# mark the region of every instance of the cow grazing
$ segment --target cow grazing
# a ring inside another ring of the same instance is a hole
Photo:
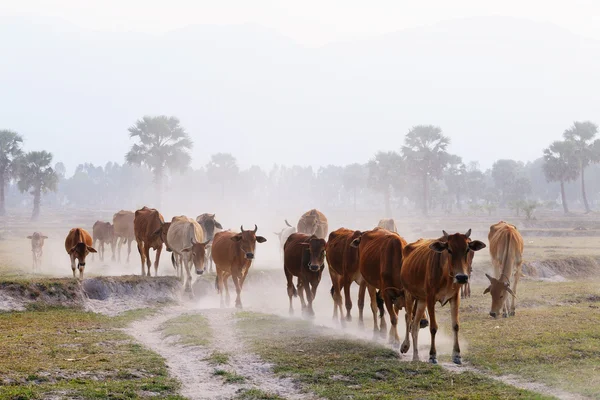
[[[381,219],[378,224],[377,227],[385,229],[391,232],[397,233],[398,232],[396,224],[394,219],[390,218],[385,218],[387,219]]]
[[[215,219],[215,214],[204,213],[200,215],[195,220],[200,224],[204,231],[204,236],[205,240],[212,241],[215,234],[223,229],[222,225]],[[206,261],[209,265],[209,272],[212,272],[213,268],[213,264],[211,254],[211,248],[209,245],[207,248],[207,256]]]
[[[377,228],[373,230],[364,232],[352,241],[351,246],[358,248],[359,258],[359,270],[366,284],[371,300],[371,305],[374,321],[374,336],[378,333],[384,338],[386,326],[383,307],[378,300],[377,290],[379,290],[386,308],[390,317],[391,326],[389,334],[389,341],[395,347],[399,347],[400,339],[397,331],[398,313],[405,305],[400,276],[403,259],[402,251],[407,242],[400,236],[385,229]],[[378,329],[377,316],[379,310],[382,325]]]
[[[98,252],[92,247],[92,237],[87,231],[81,228],[72,228],[68,234],[65,241],[65,248],[71,259],[71,268],[73,273],[73,277],[76,278],[75,268],[76,270],[75,260],[78,260],[77,268],[79,271],[81,280],[83,279],[83,275],[86,263],[86,256],[90,253],[94,253]]]
[[[491,293],[492,301],[490,316],[496,318],[499,314],[502,307],[504,317],[515,315],[515,301],[517,286],[521,273],[522,261],[522,257],[524,245],[523,239],[515,226],[502,221],[492,225],[488,236],[490,248],[490,252],[494,269],[494,278],[486,274],[490,282],[490,286],[484,290],[484,294]],[[510,282],[511,276],[514,280],[512,290],[510,287]],[[509,297],[513,298],[509,309]]]
[[[117,241],[117,254],[118,262],[121,262],[121,251],[122,245],[126,243],[128,247],[127,260],[128,264],[130,260],[131,248],[132,243],[135,239],[134,224],[135,212],[122,210],[113,215],[113,223],[115,240]]]
[[[186,274],[186,278],[184,282],[184,290],[193,296],[191,285],[192,276],[191,273],[191,266],[194,265],[197,274],[200,275],[204,272],[205,264],[206,251],[209,241],[204,241],[204,231],[198,222],[190,218],[182,216],[172,218],[167,235],[168,246],[173,252],[172,260],[175,259],[184,267]]]
[[[241,226],[241,232],[237,233],[229,231],[218,232],[213,239],[212,252],[212,257],[215,264],[217,276],[215,284],[219,293],[221,294],[221,306],[224,307],[223,296],[223,288],[225,288],[227,306],[229,303],[229,293],[227,279],[231,276],[235,286],[237,295],[236,300],[236,307],[242,308],[242,304],[240,294],[246,277],[252,262],[254,260],[256,243],[263,243],[267,241],[263,236],[256,236],[257,228],[255,224],[255,229],[245,231]]]
[[[460,349],[458,340],[459,322],[460,286],[468,282],[470,252],[479,251],[487,246],[482,242],[470,239],[471,229],[465,234],[457,233],[449,236],[444,230],[444,238],[431,240],[421,239],[405,247],[403,251],[403,264],[401,270],[401,283],[405,292],[405,301],[407,309],[407,315],[413,317],[412,323],[407,316],[407,326],[406,335],[401,351],[405,353],[410,348],[409,329],[412,333],[413,345],[413,361],[418,361],[418,324],[426,309],[429,311],[430,323],[431,345],[429,362],[437,364],[437,354],[435,344],[435,338],[438,327],[435,314],[435,306],[438,301],[443,305],[450,302],[451,308],[451,318],[454,335],[453,362],[461,365]]]
[[[293,315],[292,297],[300,296],[303,313],[309,316],[314,316],[314,311],[312,305],[318,286],[320,282],[325,262],[325,253],[326,241],[313,235],[309,235],[300,233],[293,233],[287,240],[284,246],[284,270],[287,281],[287,291],[289,298],[289,312]],[[293,277],[297,277],[297,289],[293,283]],[[304,299],[304,291],[306,294],[306,303]]]
[[[281,259],[283,256],[283,248],[287,240],[291,234],[296,233],[296,228],[290,225],[288,221],[286,219],[285,221],[286,227],[282,229],[279,233],[275,232],[273,233],[278,237],[280,245],[279,248]]]
[[[31,240],[32,251],[33,263],[33,273],[37,272],[40,269],[42,260],[43,252],[43,248],[45,241],[48,237],[39,232],[34,232],[33,235],[26,237]]]
[[[110,244],[112,253],[111,261],[115,261],[115,241],[114,226],[109,222],[97,221],[93,226],[92,236],[93,238],[93,246],[97,248],[100,261],[104,261],[105,244]],[[97,247],[95,243],[99,242],[99,246]],[[92,259],[94,258],[92,254]]]
[[[332,283],[331,293],[334,300],[334,319],[337,319],[337,312],[339,307],[340,317],[341,321],[344,322],[344,315],[342,311],[342,300],[341,291],[343,287],[345,300],[346,314],[346,320],[351,322],[351,315],[352,303],[350,295],[350,287],[353,281],[360,285],[363,280],[359,268],[358,261],[358,249],[351,246],[352,241],[361,235],[361,231],[353,231],[344,227],[330,233],[328,239],[326,249],[326,256]],[[361,285],[363,303],[358,303],[359,311],[359,324],[363,324],[364,292],[367,286]]]
[[[160,257],[162,251],[163,243],[167,243],[167,237],[169,225],[164,223],[164,218],[156,209],[152,209],[147,207],[143,207],[135,212],[134,227],[135,238],[140,256],[141,260],[141,274],[143,277],[146,273],[144,264],[147,264],[147,276],[151,276],[150,269],[151,265],[151,261],[149,253],[150,247],[156,251],[156,257],[154,265],[155,271],[155,276],[157,276]]]
[[[297,232],[315,236],[322,239],[326,239],[328,232],[328,223],[327,219],[324,214],[314,208],[302,215],[297,225]]]

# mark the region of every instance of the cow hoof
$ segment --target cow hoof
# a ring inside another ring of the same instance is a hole
[[[428,327],[429,325],[429,321],[426,319],[422,319],[420,322],[420,329],[423,329]]]
[[[400,352],[403,354],[407,353],[410,348],[410,344],[408,343],[403,343],[400,349]]]
[[[509,315],[510,316],[515,316],[515,311],[514,310],[510,312]]]
[[[454,355],[452,359],[453,363],[454,363],[458,365],[462,365],[462,360],[460,355]]]
[[[242,307],[242,303],[240,302],[238,303],[237,301],[235,307],[239,309],[240,309],[244,308]]]
[[[504,313],[502,314],[503,318],[507,318],[508,316],[508,314],[506,313]]]
[[[431,356],[433,357],[430,357],[429,362],[430,363],[435,365],[438,364],[437,358],[435,356]]]
[[[346,321],[349,322],[353,321],[352,320],[352,319],[351,315],[347,315],[346,317]]]

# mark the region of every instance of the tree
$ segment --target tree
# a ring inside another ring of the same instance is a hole
[[[579,162],[575,155],[575,148],[572,142],[568,141],[554,141],[548,148],[544,149],[544,160],[543,169],[547,182],[560,182],[561,196],[563,208],[565,214],[569,214],[564,184],[567,182],[577,179],[579,168]]]
[[[465,188],[471,202],[475,203],[484,198],[486,190],[486,182],[484,173],[480,170],[478,162],[470,162],[468,166],[466,171],[465,184]]]
[[[448,165],[444,172],[444,180],[449,193],[455,196],[457,209],[461,211],[461,194],[466,191],[467,181],[467,169],[463,162],[461,157],[448,154]]]
[[[590,121],[580,122],[575,121],[573,126],[564,131],[563,136],[565,140],[571,143],[574,148],[574,154],[578,161],[579,165],[579,170],[581,178],[581,191],[586,213],[589,213],[591,210],[589,206],[586,193],[584,171],[592,163],[598,163],[600,160],[600,139],[594,139],[598,131],[598,126]]]
[[[134,125],[128,129],[130,138],[137,138],[138,143],[134,144],[125,157],[128,164],[140,166],[145,165],[152,171],[159,196],[159,205],[162,196],[163,182],[167,170],[178,170],[182,172],[188,168],[191,162],[191,157],[189,152],[192,148],[193,144],[190,138],[176,117],[169,117],[162,115],[155,117],[145,116]]]
[[[368,162],[369,178],[368,185],[373,189],[383,194],[385,206],[385,216],[391,218],[392,214],[390,202],[391,192],[392,186],[397,185],[399,180],[403,177],[403,162],[401,156],[395,152],[391,151],[389,152],[378,152],[373,159]]]
[[[21,157],[18,162],[18,179],[17,186],[21,193],[28,191],[34,198],[32,218],[34,220],[39,217],[40,210],[41,196],[49,191],[56,191],[58,180],[58,176],[51,166],[52,160],[52,154],[45,151],[32,151]]]
[[[529,179],[524,176],[524,168],[523,164],[513,160],[503,159],[495,162],[492,167],[492,176],[496,189],[500,192],[501,198],[501,205],[505,206],[509,202],[513,203],[525,199],[525,196],[531,192],[531,183]]]
[[[357,163],[347,165],[344,169],[342,177],[343,187],[347,190],[352,192],[353,196],[353,208],[356,213],[357,207],[357,191],[362,188],[366,186],[367,180],[367,172],[365,166]]]
[[[21,136],[17,133],[9,130],[1,130],[0,133],[0,215],[6,215],[5,202],[5,189],[7,184],[16,174],[16,162],[23,153],[21,148],[23,140]]]
[[[55,165],[54,169],[56,173],[61,180],[65,179],[66,173],[66,168],[63,162],[57,162]]]
[[[225,188],[227,183],[235,181],[238,175],[239,171],[235,157],[228,153],[218,153],[212,155],[210,160],[206,167],[207,175],[210,182],[214,184],[220,184],[221,188],[221,195],[223,201],[225,198]]]
[[[423,200],[422,204],[424,216],[428,214],[429,188],[431,178],[440,178],[444,169],[448,162],[448,154],[446,150],[450,142],[449,138],[443,135],[440,128],[432,125],[419,125],[412,128],[405,137],[405,144],[402,148],[402,152],[407,166],[411,172],[422,180]]]

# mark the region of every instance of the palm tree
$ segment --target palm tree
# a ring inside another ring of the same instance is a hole
[[[389,152],[379,152],[367,164],[369,172],[368,185],[373,189],[382,193],[384,197],[385,209],[385,216],[391,219],[392,215],[390,201],[391,193],[391,189],[394,185],[398,185],[403,176],[403,162],[401,156],[395,152],[391,151]]]
[[[349,165],[345,167],[342,176],[343,186],[347,191],[352,191],[353,195],[353,204],[355,213],[357,209],[357,191],[362,188],[366,186],[367,176],[365,166],[357,163]]]
[[[405,137],[405,145],[401,148],[406,164],[411,171],[422,180],[423,198],[422,206],[424,215],[428,215],[429,186],[431,178],[440,178],[444,169],[448,162],[448,154],[446,150],[450,142],[449,138],[443,135],[440,128],[432,125],[419,125],[412,128]]]
[[[221,195],[223,201],[225,198],[225,188],[228,183],[233,181],[237,178],[239,171],[235,157],[228,153],[219,153],[211,155],[211,160],[206,166],[207,175],[210,182],[214,184],[221,184]]]
[[[577,179],[579,167],[579,162],[575,156],[573,143],[568,141],[554,141],[548,148],[544,149],[544,160],[543,171],[548,182],[560,182],[562,204],[565,215],[569,213],[564,185],[567,182]]]
[[[128,129],[130,138],[137,138],[138,143],[134,144],[125,157],[128,164],[140,166],[145,164],[153,173],[159,197],[159,205],[162,196],[163,182],[167,170],[174,170],[185,171],[191,163],[191,157],[189,152],[192,148],[193,144],[189,136],[181,125],[178,118],[161,115],[156,117],[145,116],[134,125]]]
[[[590,121],[579,122],[575,121],[573,126],[564,131],[563,136],[565,140],[571,142],[574,147],[574,154],[579,163],[579,170],[581,177],[581,190],[586,213],[591,211],[588,203],[585,186],[584,170],[592,163],[596,163],[600,161],[600,139],[594,139],[598,131],[598,126]]]
[[[56,191],[58,180],[58,176],[51,166],[52,160],[52,154],[45,151],[32,151],[21,157],[18,161],[18,179],[17,186],[21,193],[28,191],[34,196],[34,204],[32,216],[32,220],[39,218],[40,209],[41,195],[49,191]]]
[[[21,136],[17,133],[9,130],[1,130],[0,133],[0,215],[6,215],[5,202],[5,188],[8,180],[9,181],[16,176],[16,160],[23,155],[21,147],[23,140]]]

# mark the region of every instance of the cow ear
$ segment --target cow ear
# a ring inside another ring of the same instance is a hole
[[[231,240],[237,242],[241,241],[242,237],[241,234],[238,234],[236,235],[232,237],[231,236]]]
[[[27,239],[31,239],[34,237],[31,236],[27,236]]]
[[[443,251],[447,250],[448,246],[447,242],[436,241],[432,243],[429,246],[430,249],[438,253],[442,253]]]
[[[71,248],[68,252],[69,256],[70,255],[75,251],[77,246],[75,246]]]
[[[358,248],[361,241],[361,239],[360,237],[355,239],[351,242],[350,247],[357,248]]]
[[[216,228],[221,229],[223,229],[222,225],[218,222],[216,220],[215,223],[214,222]]]
[[[263,243],[267,241],[267,239],[261,236],[256,236],[256,241],[259,243]]]
[[[97,253],[96,249],[92,248],[94,247],[88,246],[87,245],[87,250],[91,253]]]
[[[186,248],[181,250],[183,252],[190,252],[192,250],[191,246],[190,248]]]
[[[484,295],[490,292],[491,288],[491,285],[489,286],[485,289],[483,293]]]
[[[474,240],[476,241],[469,242],[469,248],[473,251],[478,251],[486,247],[486,245],[482,242],[478,240]]]

